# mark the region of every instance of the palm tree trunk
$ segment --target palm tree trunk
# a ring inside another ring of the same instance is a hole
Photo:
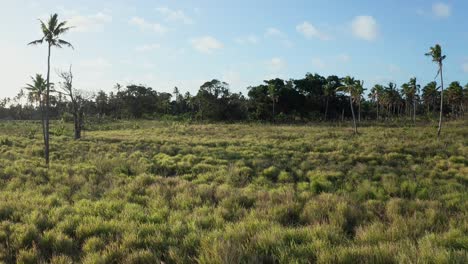
[[[352,98],[350,95],[350,105],[352,114],[353,120],[354,133],[356,134],[358,133],[357,128],[355,115],[353,105]]]
[[[44,105],[42,97],[42,95],[41,93],[39,100],[41,116],[41,122],[43,137],[44,145],[45,143],[45,125],[44,120],[45,122],[44,111]]]
[[[441,93],[440,108],[439,123],[437,135],[439,139],[440,136],[442,127],[443,109],[443,94],[444,90],[443,77],[443,66],[441,62],[439,65],[440,69],[441,85]]]
[[[416,123],[416,95],[415,98],[413,100],[413,122]]]
[[[45,159],[47,167],[49,167],[50,158],[49,155],[50,148],[49,147],[49,138],[50,140],[49,129],[50,123],[49,119],[50,99],[50,67],[51,49],[51,45],[49,42],[48,49],[48,54],[47,75],[47,81],[46,98],[45,119]]]
[[[359,99],[359,103],[358,114],[358,120],[360,124],[361,121],[361,99]]]

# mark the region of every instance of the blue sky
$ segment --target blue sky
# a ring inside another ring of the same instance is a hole
[[[163,1],[110,1],[0,0],[0,31],[2,35],[0,43],[0,71],[3,77],[0,89],[0,97],[14,96],[35,73],[46,73],[46,47],[25,46],[27,42],[41,37],[37,18],[46,19],[50,13],[57,12],[60,18],[68,20],[75,28],[63,37],[74,44],[75,49],[52,50],[52,78],[56,79],[55,71],[73,65],[76,88],[92,91],[102,90],[111,91],[114,84],[118,82],[125,85],[131,83],[146,84],[159,91],[172,92],[174,86],[178,86],[181,91],[194,93],[204,81],[216,78],[230,83],[233,91],[246,93],[246,86],[260,84],[266,78],[301,78],[308,72],[326,75],[335,74],[340,76],[351,75],[363,80],[367,89],[376,83],[396,82],[399,86],[414,76],[423,84],[433,80],[437,67],[423,54],[436,43],[440,43],[448,57],[445,64],[445,76],[448,82],[457,80],[464,84],[468,83],[468,22],[466,16],[468,0],[438,1],[419,0],[407,1],[397,0],[389,1],[299,0],[293,1],[265,0],[249,1],[245,0],[229,1],[202,0],[196,1],[169,0]]]

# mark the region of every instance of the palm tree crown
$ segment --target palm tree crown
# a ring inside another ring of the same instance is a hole
[[[65,33],[71,29],[71,27],[66,27],[66,21],[60,22],[58,20],[58,15],[53,13],[47,23],[45,23],[39,19],[41,27],[43,34],[42,38],[31,42],[27,45],[36,45],[41,44],[45,41],[51,46],[55,46],[59,48],[66,46],[73,48],[72,44],[64,40],[60,39],[60,36]]]
[[[30,97],[34,98],[35,100],[40,101],[46,89],[47,85],[46,81],[42,76],[42,75],[37,73],[35,77],[31,77],[31,83],[26,85],[25,89],[29,90]]]
[[[441,64],[442,62],[446,57],[445,55],[442,55],[442,49],[440,45],[438,44],[437,43],[434,47],[430,47],[430,51],[424,55],[431,57],[432,57],[434,63],[435,62]]]

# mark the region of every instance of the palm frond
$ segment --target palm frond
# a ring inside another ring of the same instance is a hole
[[[39,20],[41,25],[41,29],[44,35],[44,37],[48,36],[50,35],[50,31],[46,24],[40,19]]]
[[[36,40],[29,43],[27,44],[30,45],[38,45],[43,43],[44,39],[43,37],[42,39]]]
[[[61,45],[63,45],[71,48],[74,49],[73,45],[70,43],[64,40],[60,39],[58,39],[58,43]]]

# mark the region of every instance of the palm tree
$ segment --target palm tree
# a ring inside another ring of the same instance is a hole
[[[360,124],[361,120],[361,105],[362,95],[364,92],[364,81],[359,81],[359,80],[355,82],[355,84],[353,93],[354,101],[358,101],[358,121]]]
[[[36,101],[39,102],[40,111],[41,115],[41,122],[43,134],[44,144],[45,142],[45,134],[44,113],[44,93],[46,89],[47,85],[46,81],[42,76],[41,74],[36,74],[36,76],[31,78],[32,83],[26,85],[25,89],[27,89],[31,98]]]
[[[379,106],[381,102],[381,97],[384,91],[384,87],[381,85],[376,84],[371,90],[370,98],[376,103],[377,111],[377,120],[379,120]]]
[[[343,79],[343,83],[344,85],[337,88],[337,90],[349,94],[349,98],[352,115],[353,119],[353,123],[354,133],[357,134],[358,132],[357,128],[356,121],[353,104],[353,94],[355,94],[356,87],[356,83],[355,79],[349,76],[348,76]]]
[[[37,45],[42,44],[46,42],[48,46],[47,74],[46,83],[45,106],[44,134],[45,144],[45,157],[46,165],[49,166],[49,119],[50,97],[50,68],[51,48],[54,47],[63,48],[61,47],[65,46],[73,48],[73,46],[68,42],[59,38],[65,33],[70,30],[70,27],[66,27],[66,21],[60,22],[58,20],[58,14],[52,14],[46,24],[41,20],[39,20],[41,28],[43,34],[42,38],[31,42],[27,45]]]
[[[422,97],[423,101],[426,106],[426,111],[428,115],[432,106],[432,111],[436,110],[435,109],[435,103],[438,96],[438,90],[437,83],[433,81],[433,82],[428,83],[422,90]]]
[[[409,83],[404,83],[401,87],[401,91],[405,98],[405,114],[411,116],[410,109],[411,111],[411,109],[410,105],[413,98],[412,97],[412,90]]]
[[[275,104],[278,103],[279,97],[278,90],[275,84],[272,83],[268,85],[268,92],[273,104],[272,108],[273,120],[275,119]]]
[[[416,121],[417,101],[420,88],[420,86],[421,85],[417,84],[417,80],[414,76],[414,78],[411,78],[409,82],[409,85],[411,89],[411,93],[413,100],[413,122],[417,122]]]
[[[453,116],[456,117],[462,113],[463,107],[463,88],[458,81],[453,81],[446,90],[447,100],[448,103],[451,107],[451,111]]]
[[[440,107],[439,124],[438,129],[437,136],[440,137],[442,125],[443,109],[443,95],[444,91],[443,76],[443,62],[446,58],[446,56],[442,54],[442,50],[441,45],[437,44],[433,47],[431,47],[429,52],[424,55],[431,57],[433,62],[435,62],[438,66],[438,71],[436,77],[440,74],[441,82],[441,92]]]

